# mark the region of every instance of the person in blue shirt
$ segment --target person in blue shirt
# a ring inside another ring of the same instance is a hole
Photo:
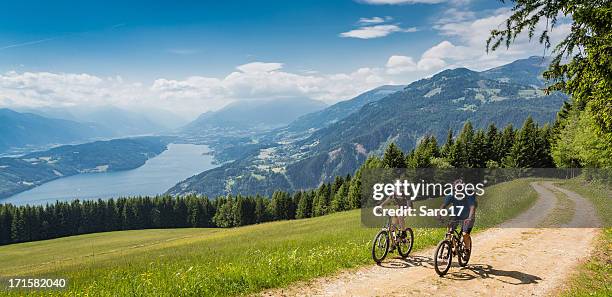
[[[463,195],[463,197],[458,197],[457,193],[453,193],[456,195],[450,195],[446,196],[443,203],[440,207],[440,209],[445,209],[452,205],[454,208],[455,217],[452,217],[451,228],[455,228],[457,224],[462,222],[462,231],[463,239],[466,249],[471,249],[471,238],[470,234],[474,225],[475,214],[477,206],[475,195]],[[463,184],[463,180],[459,179],[452,183],[456,190],[456,185]]]

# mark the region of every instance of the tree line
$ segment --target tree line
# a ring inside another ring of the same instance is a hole
[[[383,156],[370,156],[354,175],[338,176],[331,182],[323,183],[315,189],[294,192],[276,191],[271,197],[235,195],[220,196],[215,199],[193,195],[178,197],[167,196],[118,198],[119,199],[60,202],[43,206],[16,206],[8,204],[0,205],[0,244],[33,241],[89,233],[125,230],[160,228],[215,227],[235,227],[272,221],[308,218],[359,208],[361,201],[361,172],[367,168],[445,168],[548,167],[553,166],[550,150],[551,128],[547,126],[540,127],[529,117],[519,130],[509,125],[500,131],[493,123],[486,129],[474,129],[471,123],[467,122],[455,138],[450,130],[444,145],[438,145],[438,140],[432,136],[425,136],[414,149],[404,153],[395,143],[389,144]]]
[[[323,184],[316,189],[292,193],[277,190],[271,197],[234,195],[221,196],[216,199],[193,195],[181,197],[164,196],[146,197],[132,197],[104,200],[93,200],[64,202],[60,201],[43,206],[16,206],[9,204],[0,205],[0,245],[12,243],[33,241],[89,233],[125,230],[160,228],[217,227],[234,227],[273,221],[314,217],[359,207],[358,201],[346,201],[351,175],[344,177],[338,177],[332,182]]]

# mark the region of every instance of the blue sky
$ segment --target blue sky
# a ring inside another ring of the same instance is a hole
[[[522,41],[511,51],[485,55],[484,46],[487,31],[501,23],[508,10],[501,2],[486,0],[386,0],[227,1],[14,1],[2,4],[0,11],[0,96],[0,106],[43,106],[50,104],[70,106],[82,104],[109,104],[127,106],[150,104],[169,109],[180,103],[198,108],[183,108],[194,114],[238,100],[280,96],[305,96],[331,103],[349,98],[368,88],[387,83],[406,83],[447,68],[464,66],[480,70],[543,51],[540,46]],[[15,90],[15,80],[32,88],[30,93]],[[86,100],[72,93],[97,93]],[[337,81],[336,86],[325,82]]]

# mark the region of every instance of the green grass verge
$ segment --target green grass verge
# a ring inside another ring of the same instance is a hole
[[[52,296],[223,296],[255,293],[268,288],[283,287],[295,282],[332,274],[340,270],[372,263],[370,252],[370,240],[378,230],[361,226],[359,209],[311,219],[275,222],[230,229],[180,229],[127,231],[93,234],[36,242],[17,244],[0,247],[0,277],[25,276],[63,277],[69,279],[69,288],[65,290],[35,292],[41,295]],[[490,223],[503,221],[516,215],[531,205],[537,196],[525,179],[491,187],[487,201],[483,205],[478,220]],[[444,229],[417,229],[415,233],[415,250],[433,246],[443,237]],[[21,296],[23,291],[5,291],[6,296]],[[492,207],[509,203],[508,208]],[[511,203],[506,201],[510,192],[513,198]],[[491,211],[484,211],[490,203]]]
[[[560,183],[559,186],[573,191],[590,200],[595,207],[601,220],[606,228],[603,229],[595,244],[595,249],[589,260],[579,266],[575,274],[567,284],[565,289],[558,295],[563,296],[612,296],[612,228],[609,228],[612,222],[612,213],[610,210],[610,197],[612,197],[612,190],[598,183],[588,183],[583,180],[577,179]]]

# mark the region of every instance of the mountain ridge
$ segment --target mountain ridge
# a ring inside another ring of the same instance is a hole
[[[370,154],[380,155],[389,142],[395,142],[404,150],[411,149],[424,135],[434,135],[441,141],[449,130],[457,131],[468,119],[477,127],[484,127],[492,122],[501,127],[507,124],[521,125],[527,116],[531,116],[539,123],[552,122],[561,104],[567,99],[564,95],[557,93],[547,95],[533,84],[543,81],[540,74],[547,65],[533,63],[532,57],[488,70],[478,72],[463,68],[445,70],[430,77],[413,82],[401,90],[365,104],[357,111],[335,122],[297,138],[287,137],[286,130],[268,139],[272,141],[255,149],[248,155],[235,161],[197,175],[179,183],[168,191],[169,194],[178,195],[196,193],[211,196],[240,193],[245,194],[261,193],[270,195],[273,190],[296,190],[314,187],[337,176],[352,173]],[[520,73],[520,80],[515,76]]]
[[[84,123],[68,120],[44,117],[33,113],[26,113],[18,112],[8,108],[0,108],[0,134],[2,137],[0,140],[0,153],[15,149],[30,147],[46,146],[56,144],[62,144],[89,140],[98,137],[108,136],[110,132],[101,127],[91,123]]]

